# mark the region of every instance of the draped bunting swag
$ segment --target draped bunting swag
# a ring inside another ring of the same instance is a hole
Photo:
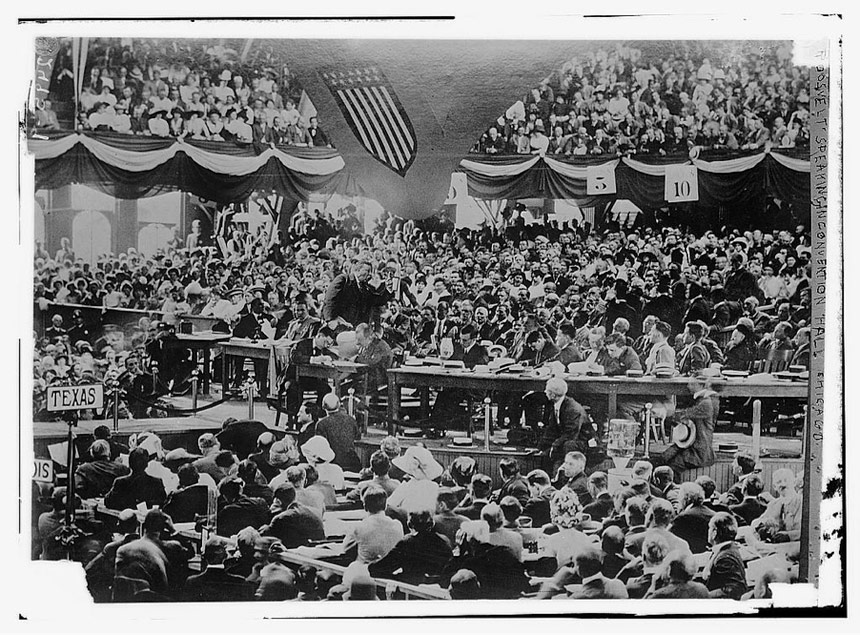
[[[765,193],[790,202],[798,208],[808,208],[810,198],[809,159],[798,158],[796,150],[783,153],[760,151],[755,153],[722,154],[694,159],[676,156],[609,159],[599,156],[591,156],[557,159],[550,156],[525,155],[507,156],[472,155],[460,162],[459,171],[466,173],[469,195],[479,199],[516,199],[540,197],[575,200],[581,208],[616,199],[629,199],[642,209],[664,207],[664,179],[667,165],[694,165],[698,168],[699,188],[699,204],[707,207],[760,205]],[[615,170],[617,190],[613,195],[589,196],[586,191],[588,166],[608,164]]]

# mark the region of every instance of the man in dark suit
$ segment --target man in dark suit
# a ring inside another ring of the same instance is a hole
[[[673,468],[676,475],[689,469],[713,465],[716,459],[713,448],[713,433],[719,409],[719,395],[710,389],[708,379],[696,376],[690,379],[688,386],[693,398],[693,403],[689,407],[676,410],[674,420],[682,422],[686,421],[696,429],[688,436],[689,441],[677,440],[661,454],[658,461]]]
[[[349,273],[342,273],[335,278],[327,289],[322,312],[324,321],[330,325],[334,322],[354,326],[361,323],[376,324],[379,320],[379,308],[392,297],[393,280],[389,280],[383,285],[372,285],[372,263],[365,261],[355,263]]]
[[[558,360],[564,365],[566,369],[569,364],[582,361],[582,353],[576,342],[576,328],[571,324],[567,323],[559,326],[556,338],[556,345],[558,349]]]
[[[265,525],[270,516],[265,500],[261,498],[252,498],[243,494],[243,482],[236,478],[230,478],[219,484],[219,499],[217,519],[217,526],[219,535],[226,536],[232,536],[248,526],[258,529]]]
[[[728,598],[739,600],[746,591],[747,586],[745,566],[735,539],[737,534],[737,522],[732,514],[725,512],[719,512],[710,519],[708,526],[708,539],[712,546],[712,555],[703,573],[703,578],[706,582],[711,597],[722,598]]]
[[[204,484],[199,483],[199,474],[195,466],[189,463],[181,466],[178,471],[179,483],[179,489],[171,492],[162,508],[171,518],[175,522],[195,522],[197,514],[204,515],[208,512],[209,488]]]
[[[582,406],[572,398],[567,396],[568,387],[566,382],[560,378],[552,378],[546,383],[545,394],[550,403],[548,423],[538,444],[538,448],[553,461],[554,468],[562,462],[566,453],[573,451],[586,452],[589,446],[589,430],[591,426],[588,416]]]
[[[408,516],[408,525],[411,532],[399,542],[394,547],[385,557],[369,566],[369,571],[372,577],[392,578],[413,584],[421,584],[438,577],[452,556],[452,549],[448,539],[435,531],[432,512],[423,510],[410,512]],[[402,569],[399,574],[394,573]]]
[[[482,474],[475,474],[471,479],[469,496],[464,500],[464,503],[454,509],[454,513],[464,516],[471,520],[480,520],[482,510],[489,502],[489,498],[492,488],[492,481],[489,476]]]
[[[680,506],[682,511],[673,521],[670,531],[677,536],[687,541],[693,554],[706,552],[708,545],[708,523],[715,513],[704,505],[704,492],[699,484],[686,482],[680,485]]]
[[[316,434],[327,439],[334,453],[333,463],[338,465],[345,470],[356,471],[361,470],[361,463],[356,450],[355,441],[361,438],[361,431],[355,418],[342,410],[340,401],[336,394],[330,393],[323,398],[323,406],[326,416],[319,420],[316,425]]]
[[[356,327],[356,342],[359,347],[359,352],[355,359],[356,363],[368,365],[366,372],[367,392],[372,401],[376,402],[378,388],[387,384],[387,370],[393,365],[393,353],[387,342],[379,337],[374,328],[363,322]]]
[[[565,454],[564,460],[557,473],[555,484],[558,489],[565,487],[574,491],[579,499],[580,504],[587,505],[592,502],[592,497],[588,489],[588,480],[585,474],[586,458],[583,453],[577,451],[573,451]]]
[[[325,538],[325,532],[322,519],[316,512],[296,502],[296,489],[290,482],[279,485],[275,493],[275,498],[272,508],[277,512],[268,525],[263,527],[260,532],[262,536],[270,536],[278,538],[288,549],[307,544],[311,540],[321,540]]]
[[[608,490],[608,479],[606,473],[599,471],[595,471],[588,477],[587,486],[592,502],[584,506],[583,513],[588,515],[592,521],[601,522],[613,513],[614,503],[611,495]]]
[[[111,489],[105,497],[104,503],[107,508],[120,510],[128,508],[134,509],[139,503],[144,502],[147,507],[165,504],[166,494],[163,482],[158,478],[148,475],[146,471],[149,461],[149,455],[147,450],[143,448],[135,448],[129,455],[129,465],[131,473],[116,479]]]
[[[216,536],[207,540],[203,552],[203,560],[205,567],[202,572],[187,579],[184,591],[185,600],[193,602],[228,601],[249,601],[254,599],[254,590],[253,585],[240,576],[231,574],[226,572],[224,563],[227,558],[227,541],[223,538]]]
[[[467,391],[455,388],[446,388],[439,392],[432,410],[431,417],[447,427],[454,421],[465,429],[465,418],[470,415],[462,409],[461,402],[470,397],[476,400],[480,399],[483,395],[471,394]],[[489,356],[486,348],[477,342],[477,329],[472,325],[465,325],[460,332],[460,343],[454,347],[454,352],[450,360],[463,361],[465,367],[471,369],[478,365],[488,364]]]
[[[602,571],[602,552],[594,547],[580,550],[575,557],[575,570],[582,582],[580,587],[570,594],[570,599],[627,599],[628,595],[625,585],[620,580],[607,578]]]
[[[499,502],[507,496],[511,496],[517,499],[521,506],[525,507],[529,499],[530,492],[528,483],[525,478],[521,475],[518,461],[514,458],[510,457],[505,457],[500,460],[499,467],[499,473],[504,483],[494,497],[494,501]]]
[[[729,509],[739,520],[739,524],[751,525],[753,521],[761,516],[767,508],[757,499],[763,490],[763,482],[761,478],[758,474],[750,474],[745,480],[743,486],[743,500],[739,503],[735,505],[729,505]]]
[[[550,501],[557,490],[551,483],[549,475],[543,470],[538,469],[530,471],[526,477],[529,487],[530,497],[523,507],[523,515],[532,519],[532,526],[538,528],[551,522],[550,509]]]
[[[272,325],[275,319],[264,311],[263,300],[255,297],[251,302],[247,313],[242,313],[240,318],[233,330],[233,337],[255,340],[266,339],[262,329],[264,324]],[[267,376],[268,360],[254,359],[255,374],[258,382],[263,386],[263,379]],[[237,382],[239,381],[242,368],[238,363],[235,368]]]
[[[287,411],[291,418],[295,417],[301,405],[302,392],[313,391],[317,393],[317,405],[321,405],[324,395],[331,391],[328,382],[322,378],[303,377],[297,380],[297,366],[311,363],[312,359],[317,361],[326,359],[330,360],[334,357],[330,349],[335,340],[335,333],[324,325],[313,338],[301,340],[295,344],[290,354],[289,364],[285,374],[286,390],[286,405]]]

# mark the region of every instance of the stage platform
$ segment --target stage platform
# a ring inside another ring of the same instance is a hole
[[[196,454],[198,437],[205,432],[218,433],[225,418],[246,419],[248,415],[247,401],[228,401],[191,417],[126,420],[119,420],[119,430],[113,436],[124,443],[131,434],[146,431],[153,432],[161,437],[163,446],[167,450],[182,447]],[[495,486],[499,486],[498,465],[500,459],[507,456],[517,458],[524,473],[536,468],[550,469],[544,458],[527,453],[521,449],[507,449],[504,445],[492,444],[489,453],[484,450],[483,431],[475,433],[473,447],[455,446],[452,436],[444,439],[401,438],[401,445],[405,448],[420,441],[431,450],[439,462],[446,468],[458,456],[465,455],[473,457],[477,462],[479,471],[493,477]],[[770,485],[770,475],[777,469],[786,467],[798,474],[803,468],[799,438],[774,437],[765,435],[762,439],[762,449],[764,456],[761,460],[766,487]],[[66,441],[68,429],[64,421],[54,422],[38,422],[33,425],[34,457],[48,458],[47,446]],[[685,480],[704,474],[711,475],[720,490],[727,488],[734,480],[730,471],[734,453],[717,452],[717,461],[715,465],[686,473]],[[363,464],[368,465],[370,456],[388,432],[383,428],[371,427],[356,445]],[[83,452],[92,440],[92,431],[96,426],[105,424],[112,427],[112,420],[82,420],[75,430],[78,451]],[[751,450],[752,437],[740,432],[716,432],[714,436],[715,448],[721,443],[736,443],[741,450]],[[265,403],[257,402],[255,406],[254,418],[262,422],[280,436],[285,432],[283,416],[279,428],[274,427],[276,411],[269,409]],[[176,407],[190,407],[190,399],[174,399]],[[657,455],[666,447],[655,442],[651,448],[651,455]],[[604,469],[611,467],[611,463],[607,463]]]

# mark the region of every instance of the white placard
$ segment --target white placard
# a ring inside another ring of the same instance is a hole
[[[676,165],[674,166],[666,166],[665,173],[665,178],[664,197],[667,202],[699,201],[697,171],[697,167],[690,165]]]
[[[614,161],[606,164],[587,167],[587,195],[596,195],[617,194],[615,174]]]
[[[34,466],[32,479],[37,482],[46,483],[53,483],[53,462],[49,459],[34,459]]]
[[[86,409],[98,409],[103,407],[104,398],[102,385],[97,384],[93,385],[57,386],[47,387],[47,411],[52,412]]]

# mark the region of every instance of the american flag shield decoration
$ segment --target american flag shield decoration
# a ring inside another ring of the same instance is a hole
[[[347,70],[337,69],[322,71],[320,75],[335,99],[345,119],[356,137],[372,156],[401,176],[405,176],[415,158],[417,150],[417,138],[410,120],[386,76],[375,65]]]

